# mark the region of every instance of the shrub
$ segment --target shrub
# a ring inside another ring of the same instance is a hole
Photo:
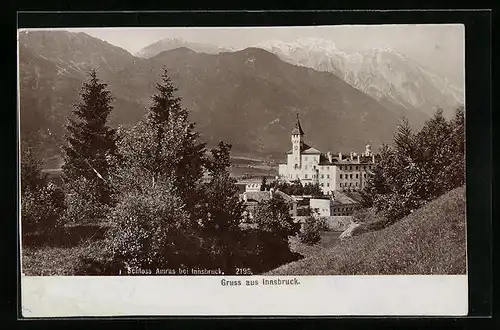
[[[306,219],[302,227],[300,232],[298,233],[298,237],[301,242],[309,245],[313,245],[317,243],[321,240],[320,231],[320,222],[315,218],[309,215]]]
[[[138,267],[144,269],[154,267],[173,267],[186,266],[190,263],[194,263],[199,253],[199,249],[189,221],[189,215],[185,211],[180,199],[175,195],[169,187],[159,184],[149,190],[141,192],[134,191],[125,193],[109,216],[109,220],[111,224],[107,239],[111,247],[115,261],[127,267]]]
[[[319,230],[322,231],[329,231],[330,229],[329,225],[328,227],[327,219],[324,217],[317,217],[316,219],[318,226]]]
[[[418,197],[409,195],[410,196],[404,196],[405,198],[399,194],[395,193],[378,195],[375,204],[378,210],[388,221],[392,223],[404,217],[420,207],[425,204],[425,201],[418,199]]]
[[[379,158],[362,194],[364,207],[373,207],[391,222],[397,221],[447,191],[463,185],[465,181],[465,156],[464,109],[457,109],[455,116],[450,122],[445,119],[442,110],[438,109],[432,118],[427,120],[418,132],[413,133],[408,120],[404,117],[394,136],[394,142],[392,146],[383,146],[380,151]]]
[[[48,185],[40,187],[38,190],[29,190],[23,193],[21,200],[21,208],[22,230],[23,234],[38,232],[46,232],[51,231],[56,228],[59,223],[60,216],[64,211],[64,194],[59,188],[54,185],[49,183]]]
[[[98,223],[105,219],[110,207],[101,202],[98,194],[94,188],[94,182],[87,180],[81,177],[65,185],[66,195],[66,202],[67,208],[64,217],[64,221],[67,223],[78,223],[83,224],[94,223]]]
[[[295,223],[289,212],[289,204],[280,196],[275,196],[271,199],[260,203],[256,209],[254,217],[254,221],[260,230],[271,233],[276,241],[288,245],[288,237],[296,235],[300,229],[300,224]]]

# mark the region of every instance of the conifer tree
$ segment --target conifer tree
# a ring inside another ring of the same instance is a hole
[[[268,186],[267,181],[267,179],[264,175],[261,180],[261,184],[260,191],[266,191],[268,187],[266,186]]]
[[[407,117],[403,116],[401,119],[400,123],[394,136],[394,144],[396,149],[398,153],[405,155],[411,155],[414,149],[414,136],[412,132],[411,126],[409,122]]]
[[[239,200],[238,191],[236,184],[236,180],[230,177],[229,167],[230,165],[230,153],[231,145],[221,141],[218,145],[218,147],[211,150],[213,158],[207,165],[211,179],[204,185],[206,201],[206,207],[204,213],[207,217],[204,222],[205,229],[215,229],[221,233],[239,230],[239,226],[245,207],[244,203]]]
[[[160,81],[156,86],[157,91],[153,98],[153,103],[147,116],[146,125],[153,141],[150,149],[151,155],[149,166],[152,173],[153,180],[157,180],[164,173],[171,175],[180,194],[185,200],[193,198],[192,191],[197,181],[203,176],[202,166],[204,162],[205,144],[198,142],[199,134],[194,131],[194,124],[189,121],[187,109],[182,107],[180,97],[176,97],[174,93],[178,90],[173,84],[166,69],[164,69]]]
[[[211,254],[211,259],[217,260],[218,266],[223,266],[226,270],[231,271],[236,261],[235,254],[239,251],[243,241],[243,234],[240,227],[245,209],[245,204],[239,197],[235,179],[231,178],[229,170],[230,164],[230,155],[231,145],[222,141],[218,143],[218,147],[211,150],[212,158],[207,162],[206,166],[210,174],[210,181],[203,184],[204,199],[201,210],[200,232],[205,242],[205,250]]]
[[[63,147],[64,153],[63,177],[65,184],[71,185],[82,180],[89,184],[85,185],[90,191],[80,193],[91,195],[102,204],[107,205],[111,203],[111,190],[108,180],[110,172],[109,158],[116,154],[116,131],[107,125],[108,116],[113,109],[111,104],[112,98],[110,92],[106,89],[107,85],[99,80],[95,70],[89,70],[89,80],[84,83],[80,96],[80,101],[75,105],[72,113],[75,117],[68,119],[66,142]]]

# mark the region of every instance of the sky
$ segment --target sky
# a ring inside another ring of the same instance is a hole
[[[69,31],[83,32],[125,49],[133,54],[145,47],[159,40],[169,37],[178,37],[191,42],[206,43],[229,48],[242,49],[269,40],[279,40],[285,42],[290,42],[296,39],[313,37],[333,41],[338,48],[350,51],[360,51],[372,48],[391,48],[403,54],[439,74],[451,80],[457,87],[462,87],[464,83],[464,67],[465,35],[464,26],[460,24],[422,24],[418,25],[346,25],[302,27],[268,27],[226,28],[201,28],[197,27],[175,28],[92,28],[64,29]]]

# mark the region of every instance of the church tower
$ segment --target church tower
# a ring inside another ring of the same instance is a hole
[[[294,169],[300,169],[301,167],[301,152],[304,142],[304,133],[301,127],[299,119],[299,115],[297,113],[297,121],[293,130],[292,131],[291,137],[293,152],[293,159]]]

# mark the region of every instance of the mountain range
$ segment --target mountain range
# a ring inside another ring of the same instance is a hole
[[[234,49],[226,48],[204,43],[189,42],[181,38],[177,37],[171,38],[165,38],[158,41],[143,48],[134,55],[142,58],[150,58],[155,56],[164,51],[185,47],[199,53],[218,54],[224,52],[234,51]]]
[[[338,48],[333,41],[317,38],[303,38],[290,42],[285,42],[278,40],[270,40],[258,43],[252,47],[264,49],[277,55],[283,60],[292,64],[313,68],[319,71],[331,72],[352,86],[364,92],[389,107],[395,106],[402,107],[415,111],[420,111],[431,116],[437,108],[442,108],[446,116],[451,116],[456,108],[464,103],[464,95],[463,86],[456,86],[446,78],[440,76],[411,59],[393,49],[369,49],[364,51],[350,52]],[[135,55],[139,57],[149,58],[167,50],[183,47],[189,48],[197,52],[216,54],[234,50],[207,44],[189,42],[179,38],[166,38],[144,48]]]
[[[64,131],[64,125],[72,107],[78,101],[78,94],[89,68],[96,68],[99,76],[107,85],[114,97],[114,110],[110,118],[111,125],[134,125],[148,109],[163,67],[167,69],[183,101],[203,140],[212,146],[222,139],[232,144],[234,153],[263,157],[270,156],[283,158],[290,145],[290,133],[299,112],[308,143],[323,151],[345,152],[354,149],[361,151],[368,142],[375,147],[392,139],[392,135],[401,116],[406,115],[416,127],[421,125],[428,115],[422,111],[408,108],[382,98],[378,99],[354,87],[335,74],[289,63],[273,53],[260,48],[247,48],[239,51],[197,52],[185,46],[162,51],[142,57],[134,56],[123,49],[83,33],[74,33],[63,31],[23,31],[19,35],[20,108],[21,136],[29,136],[34,132],[41,132],[48,149],[57,155]]]
[[[305,38],[289,42],[283,42],[278,40],[259,43],[255,46],[274,53],[285,61],[294,64],[313,68],[319,71],[331,72],[352,86],[362,91],[383,103],[396,105],[412,110],[420,111],[431,116],[437,108],[442,108],[445,116],[451,116],[456,108],[465,102],[463,88],[453,85],[445,78],[441,77],[419,64],[393,49],[371,49],[364,51],[348,52],[338,48],[334,42],[317,38]]]

